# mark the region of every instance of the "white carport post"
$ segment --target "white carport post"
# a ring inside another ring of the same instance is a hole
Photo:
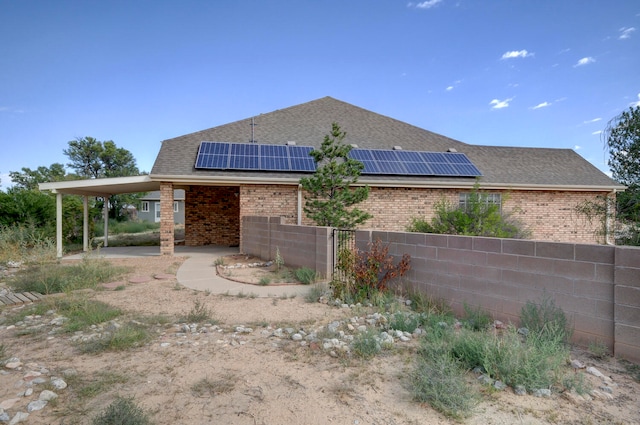
[[[108,219],[109,205],[108,207],[109,200],[109,196],[105,194],[104,199],[103,213],[104,227],[104,242],[103,247],[108,247]]]
[[[83,199],[83,251],[86,252],[89,250],[88,243],[88,235],[89,231],[88,220],[88,196],[84,194]]]
[[[56,242],[57,258],[61,259],[63,255],[62,236],[62,193],[56,191]]]

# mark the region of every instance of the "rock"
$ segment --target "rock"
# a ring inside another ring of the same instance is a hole
[[[28,397],[32,395],[33,391],[33,388],[27,388],[24,393],[23,395],[24,397]]]
[[[609,394],[613,394],[613,389],[611,387],[607,386],[600,386],[599,389],[600,390],[604,392]]]
[[[29,414],[30,413],[21,412],[17,412],[14,416],[9,423],[9,425],[14,425],[24,421],[28,418]]]
[[[59,396],[54,392],[49,390],[44,390],[40,393],[39,398],[39,400],[48,401],[50,401],[55,399]]]
[[[547,389],[538,389],[534,391],[533,394],[535,397],[539,397],[550,398],[551,396],[551,390]]]
[[[507,385],[501,381],[497,380],[493,383],[494,390],[495,389],[499,391],[503,391],[505,388],[506,390]]]
[[[48,403],[47,401],[43,400],[37,400],[30,402],[27,406],[27,412],[31,413],[32,412],[42,410]]]
[[[529,332],[528,328],[522,327],[517,329],[517,333],[526,337],[527,335],[528,337]]]
[[[300,333],[296,333],[291,336],[292,340],[297,341],[301,341],[303,339],[302,335],[298,334]]]
[[[503,322],[499,321],[500,320],[495,320],[494,323],[494,328],[502,330],[502,329],[506,329],[506,327]]]
[[[18,369],[22,366],[22,362],[18,361],[20,360],[15,361],[11,361],[11,360],[5,364],[5,368],[13,370]]]
[[[586,367],[586,372],[590,374],[599,378],[608,383],[612,382],[611,378],[606,376],[599,371],[599,370],[594,367]]]
[[[584,397],[571,391],[566,391],[562,393],[562,396],[571,402],[576,405],[580,405],[586,401]]]
[[[0,410],[0,422],[9,422],[10,418],[9,414],[3,411],[5,410],[1,409]]]
[[[164,342],[159,345],[164,348],[169,346],[172,345],[168,342]]]
[[[51,379],[51,383],[55,389],[61,390],[66,388],[67,386],[67,384],[63,379],[55,377],[52,377]]]
[[[527,394],[526,389],[524,386],[520,385],[516,385],[514,389],[514,393],[519,396],[523,396]]]
[[[21,400],[18,398],[11,398],[13,399],[8,399],[1,402],[0,403],[0,408],[5,410],[10,409],[18,402]]]
[[[574,359],[572,359],[571,362],[571,367],[573,367],[575,369],[583,369],[586,367],[581,361]]]
[[[478,381],[485,385],[493,385],[495,381],[492,378],[485,374],[483,374],[478,377]]]

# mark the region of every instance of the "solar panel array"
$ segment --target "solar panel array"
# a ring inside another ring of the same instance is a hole
[[[272,145],[249,143],[201,142],[194,168],[203,169],[268,171],[297,172],[315,172],[316,166],[314,159],[309,155],[313,148],[309,146],[283,145]],[[463,153],[449,152],[431,152],[396,150],[361,149],[355,148],[350,151],[349,156],[363,163],[364,167],[362,174],[381,175],[447,176],[475,177],[483,175]]]

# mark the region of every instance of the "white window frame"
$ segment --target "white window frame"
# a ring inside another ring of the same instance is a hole
[[[149,201],[142,201],[141,204],[141,212],[149,212]]]
[[[155,202],[155,218],[156,222],[160,221],[161,217],[161,211],[160,202]]]
[[[179,203],[178,201],[174,201],[173,204],[173,212],[175,213],[179,212]]]

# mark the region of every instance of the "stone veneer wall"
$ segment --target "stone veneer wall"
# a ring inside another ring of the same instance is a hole
[[[238,187],[203,186],[189,186],[185,191],[185,245],[190,246],[197,246],[210,244],[230,246],[235,246],[239,245],[240,223],[240,199]]]
[[[170,182],[161,182],[160,187],[160,214],[161,218],[160,239],[160,251],[162,255],[174,255],[174,218],[173,203],[174,197],[173,184]]]

